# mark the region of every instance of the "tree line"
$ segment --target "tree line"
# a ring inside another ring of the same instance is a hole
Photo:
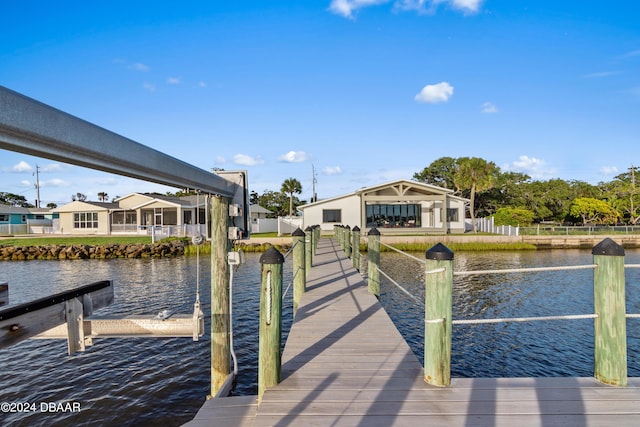
[[[635,169],[632,165],[629,171],[618,175],[608,182],[601,182],[596,185],[577,180],[550,179],[546,181],[534,180],[527,174],[515,172],[502,172],[494,162],[475,157],[443,157],[436,160],[413,176],[415,180],[453,190],[456,195],[470,199],[470,218],[494,216],[496,225],[528,226],[535,223],[550,222],[573,225],[578,224],[625,224],[636,225],[640,220],[640,193],[636,190],[635,177]]]
[[[476,157],[441,157],[412,176],[417,181],[453,190],[455,195],[470,199],[470,215],[474,223],[476,217],[494,216],[496,225],[526,226],[536,223],[551,222],[561,224],[622,224],[637,225],[640,221],[640,192],[636,190],[635,167],[631,167],[628,172],[621,173],[608,182],[601,182],[595,185],[579,180],[565,180],[557,178],[544,181],[531,179],[529,175],[517,172],[503,172],[494,162]],[[306,203],[295,196],[302,193],[302,185],[296,178],[288,178],[282,183],[280,191],[265,190],[261,195],[251,190],[250,203],[259,205],[269,210],[272,217],[293,215],[297,207]],[[16,206],[33,207],[23,196],[0,191],[0,203]],[[72,194],[72,200],[86,200],[82,193]],[[108,194],[102,191],[98,194],[100,201],[108,201]],[[56,204],[48,204],[51,209]]]

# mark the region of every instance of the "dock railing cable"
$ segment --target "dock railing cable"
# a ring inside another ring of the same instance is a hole
[[[293,271],[293,268],[292,271],[292,276],[285,290],[282,295],[282,299],[284,300],[288,291],[292,285],[294,280],[297,273],[297,271]],[[299,243],[298,241],[295,241],[289,249],[283,256],[283,260],[285,260],[292,254],[294,249]]]
[[[454,272],[453,267],[453,252],[440,243],[426,251],[426,261],[381,242],[379,232],[374,228],[368,233],[369,265],[367,274],[370,282],[369,291],[379,296],[371,286],[371,277],[381,275],[418,304],[422,301],[380,269],[379,250],[382,246],[406,256],[425,265],[425,378],[429,383],[441,386],[450,384],[450,364],[451,326],[496,323],[594,319],[595,341],[595,376],[601,383],[626,386],[626,330],[625,319],[640,318],[640,314],[625,314],[624,275],[625,269],[640,268],[640,264],[624,264],[624,249],[611,239],[605,239],[593,248],[594,263],[585,265],[480,270]],[[453,277],[498,274],[586,270],[594,270],[594,313],[546,316],[485,319],[452,319],[452,287]],[[436,326],[444,323],[444,327]]]
[[[479,270],[467,271],[454,271],[452,276],[457,277],[479,275],[519,273],[529,273],[553,271],[564,271],[594,269],[598,266],[594,264],[589,264],[585,265],[540,267],[499,269]],[[593,318],[597,318],[598,314],[583,314],[581,315],[568,315],[548,316],[526,317],[483,319],[468,319],[452,320],[452,323],[460,325],[467,324],[482,324],[495,323],[518,322],[546,321],[553,320],[577,320]],[[423,302],[390,276],[383,270],[378,268],[379,273],[385,277],[389,282],[398,288],[418,304],[422,304]],[[426,264],[426,261],[405,252],[385,243],[380,242],[380,245],[422,264]],[[432,274],[444,272],[444,268],[440,268],[427,271],[424,274]],[[626,269],[640,268],[640,264],[625,264]],[[640,314],[626,314],[625,317],[630,318],[640,318]],[[433,319],[433,323],[443,322],[443,319]]]

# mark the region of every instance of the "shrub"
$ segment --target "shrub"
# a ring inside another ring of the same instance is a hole
[[[532,224],[535,216],[534,212],[524,208],[517,208],[507,207],[505,208],[499,208],[494,215],[494,222],[496,226],[508,225],[515,226],[528,226]]]

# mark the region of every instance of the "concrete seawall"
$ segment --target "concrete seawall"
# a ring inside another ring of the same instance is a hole
[[[640,235],[614,235],[550,236],[513,236],[491,235],[478,235],[467,234],[463,235],[421,235],[406,236],[400,235],[381,235],[381,241],[386,244],[397,244],[430,243],[434,244],[441,243],[446,245],[450,243],[471,243],[469,242],[504,244],[513,243],[529,243],[540,249],[590,249],[604,239],[609,238],[626,248],[640,248]],[[291,237],[286,236],[282,237],[260,238],[252,238],[242,243],[249,244],[258,244],[269,243],[279,245],[291,245]]]

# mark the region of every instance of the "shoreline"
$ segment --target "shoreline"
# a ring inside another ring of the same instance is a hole
[[[566,249],[590,249],[608,237],[626,249],[640,248],[640,235],[602,235],[580,236],[546,236],[448,235],[419,236],[381,235],[381,242],[404,251],[424,251],[440,242],[454,251],[508,251]],[[3,246],[0,238],[0,261],[83,259],[142,258],[189,256],[195,253],[194,246],[177,240],[169,242],[160,242],[153,244],[142,244],[138,243],[120,244],[109,243],[93,245],[77,244],[78,243],[47,245],[19,245]],[[248,252],[264,252],[268,247],[273,246],[282,251],[287,251],[291,246],[291,235],[281,237],[256,237],[237,242],[235,248]],[[366,238],[361,238],[360,251],[365,252],[367,248]],[[202,253],[210,253],[209,247]],[[390,250],[382,246],[381,251]]]

